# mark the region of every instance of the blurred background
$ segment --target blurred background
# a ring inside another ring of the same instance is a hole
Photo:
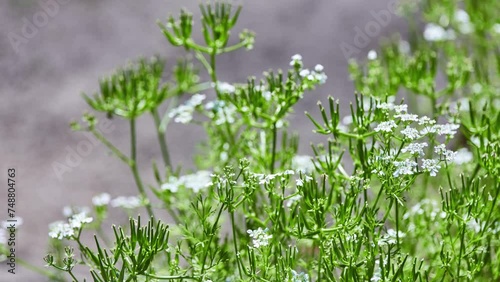
[[[24,219],[17,236],[16,256],[42,268],[48,240],[48,223],[63,219],[62,208],[69,205],[80,206],[90,205],[92,196],[106,191],[114,197],[124,195],[136,195],[136,187],[127,167],[109,154],[102,144],[92,147],[90,153],[78,161],[78,165],[58,176],[53,169],[55,164],[64,163],[70,151],[75,149],[80,141],[88,139],[80,132],[71,132],[68,123],[77,119],[89,108],[81,96],[82,92],[91,94],[98,90],[98,78],[109,74],[116,68],[139,57],[158,54],[167,59],[167,69],[173,67],[177,56],[184,54],[183,49],[170,47],[156,23],[158,19],[164,21],[169,14],[177,15],[183,6],[195,14],[195,31],[199,26],[198,1],[164,0],[137,1],[131,0],[86,1],[68,0],[1,0],[0,5],[0,93],[2,100],[0,104],[0,152],[1,182],[6,183],[7,168],[16,167],[17,197],[16,214]],[[324,65],[328,81],[300,102],[291,118],[292,127],[301,133],[300,153],[311,154],[309,143],[326,142],[326,137],[313,134],[310,122],[304,115],[305,110],[316,114],[318,100],[326,101],[328,94],[340,99],[344,114],[348,114],[348,102],[353,100],[354,91],[347,72],[348,56],[364,60],[371,49],[377,49],[380,38],[406,29],[405,22],[392,12],[384,18],[394,1],[384,0],[275,0],[271,1],[241,1],[243,9],[234,34],[237,40],[237,32],[245,28],[256,32],[256,42],[252,51],[241,50],[221,56],[218,65],[220,79],[229,82],[241,82],[251,75],[258,76],[267,69],[287,68],[291,56],[297,53],[303,55],[305,66],[311,68],[318,63]],[[171,125],[167,138],[175,165],[191,166],[195,145],[203,136],[196,126]],[[138,123],[139,143],[139,166],[145,183],[154,184],[150,161],[161,160],[152,121],[146,114]],[[44,281],[47,279],[17,264],[16,276],[7,273],[7,268],[3,262],[0,266],[0,281]],[[119,147],[128,150],[128,125],[113,119],[110,133],[106,135]],[[0,192],[0,220],[6,220],[7,190],[2,188]]]

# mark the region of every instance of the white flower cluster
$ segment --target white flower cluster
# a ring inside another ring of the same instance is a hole
[[[453,29],[445,29],[441,26],[434,23],[431,23],[427,24],[424,30],[423,36],[426,41],[436,42],[443,41],[454,40],[456,37],[455,33]]]
[[[205,108],[208,112],[208,116],[214,121],[216,125],[221,125],[227,123],[231,124],[235,122],[236,118],[236,107],[232,104],[226,105],[225,101],[215,100],[216,101],[211,101],[206,104]]]
[[[257,230],[246,230],[249,235],[253,240],[253,247],[255,248],[259,248],[263,246],[268,246],[269,244],[269,240],[272,239],[272,235],[266,233],[268,232],[267,227],[264,231],[260,226]]]
[[[218,82],[216,83],[212,83],[212,87],[214,87],[216,88],[218,92],[223,93],[234,93],[236,90],[235,86],[226,82]]]
[[[390,117],[390,112],[394,111],[393,119],[381,122],[373,129],[377,132],[382,132],[395,135],[398,133],[398,127],[403,124],[405,129],[399,130],[404,140],[408,143],[401,149],[401,153],[411,155],[410,158],[400,160],[395,158],[397,152],[393,151],[383,156],[375,157],[376,161],[382,162],[384,166],[392,162],[395,168],[392,176],[397,177],[404,175],[412,175],[419,172],[419,163],[421,163],[421,171],[427,172],[432,176],[436,176],[440,168],[440,161],[446,160],[448,163],[454,160],[456,153],[452,151],[446,150],[445,145],[441,144],[434,147],[434,152],[438,154],[441,158],[439,160],[431,159],[414,159],[417,157],[421,157],[425,155],[424,149],[429,146],[427,142],[413,142],[419,139],[431,135],[435,140],[435,135],[446,137],[447,140],[452,138],[457,132],[459,125],[454,123],[440,124],[436,124],[436,121],[426,116],[420,116],[408,113],[408,106],[404,104],[398,105],[390,103],[378,103],[377,108],[385,112],[388,118]],[[380,176],[385,175],[383,170],[375,169],[372,171]],[[463,159],[465,163],[469,158],[466,152],[463,152]]]
[[[381,246],[392,245],[397,243],[397,237],[401,238],[400,239],[405,237],[407,235],[406,234],[400,231],[396,232],[396,231],[392,229],[388,229],[386,234],[378,241],[378,245]]]
[[[442,15],[439,20],[439,24],[431,23],[427,24],[424,30],[423,36],[425,40],[433,42],[438,41],[445,41],[452,40],[456,39],[455,29],[454,31],[451,27],[446,29],[442,26],[450,26],[450,19],[446,15]],[[461,9],[455,11],[454,17],[454,21],[458,30],[462,34],[470,34],[476,29],[471,21],[469,14],[465,11]]]
[[[469,15],[467,12],[461,9],[458,9],[455,13],[454,18],[458,25],[458,30],[463,34],[469,34],[473,32],[475,28],[473,24],[471,23]]]
[[[91,211],[92,210],[88,207],[84,206],[64,206],[62,212],[63,215],[67,218],[68,218],[75,214],[82,213],[90,213]]]
[[[93,205],[98,207],[101,206],[106,206],[110,203],[111,199],[111,196],[107,193],[103,193],[93,197],[92,200]]]
[[[110,201],[110,203],[112,207],[119,207],[125,209],[135,209],[140,207],[144,205],[143,201],[139,197],[135,196],[120,196]]]
[[[293,282],[309,282],[309,275],[307,273],[301,272],[299,273],[294,270],[291,270],[292,275],[291,280]]]
[[[271,174],[262,174],[256,173],[252,175],[256,177],[259,181],[259,184],[269,184],[277,177],[281,177],[282,180],[284,180],[287,175],[293,175],[296,173],[292,170],[285,170],[287,171]]]
[[[205,100],[206,96],[202,94],[194,94],[185,104],[178,106],[178,107],[171,110],[168,115],[170,118],[174,118],[174,122],[179,123],[187,124],[188,123],[192,120],[194,111],[195,111],[196,107],[197,107],[202,104],[202,101]]]
[[[292,66],[300,69],[299,74],[302,78],[312,83],[324,84],[327,80],[327,76],[324,72],[324,68],[322,65],[318,64],[315,66],[314,70],[304,69],[301,68],[303,67],[302,56],[299,54],[297,54],[291,57],[290,66]]]
[[[196,173],[185,175],[179,177],[171,176],[169,177],[168,182],[164,183],[161,187],[162,190],[168,190],[174,193],[178,191],[181,186],[192,190],[196,193],[206,188],[212,184],[211,179],[211,171],[201,170]]]
[[[83,227],[84,224],[93,222],[93,218],[88,216],[86,212],[75,214],[68,219],[68,222],[61,221],[55,222],[49,225],[49,236],[52,238],[61,240],[64,238],[70,238],[75,235],[75,231]]]

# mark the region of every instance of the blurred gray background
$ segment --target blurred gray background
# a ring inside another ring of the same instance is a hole
[[[53,169],[54,162],[64,163],[69,148],[75,148],[79,142],[86,139],[82,133],[70,131],[68,122],[79,118],[88,107],[81,97],[81,92],[90,93],[97,91],[99,77],[111,73],[115,68],[141,56],[163,55],[167,60],[169,69],[183,50],[171,48],[155,23],[157,19],[163,20],[170,14],[177,15],[182,6],[195,13],[195,30],[201,26],[199,22],[198,1],[164,0],[137,1],[131,0],[86,1],[68,0],[1,0],[0,5],[0,99],[0,155],[1,161],[0,220],[6,220],[6,172],[9,167],[17,168],[17,214],[25,220],[18,233],[16,256],[42,267],[48,239],[48,224],[63,218],[61,211],[64,205],[90,206],[92,196],[105,191],[115,197],[121,195],[136,195],[136,187],[127,167],[110,155],[102,145],[95,146],[89,155],[82,158],[81,163],[58,179]],[[309,120],[303,115],[304,111],[316,113],[318,99],[324,101],[328,95],[339,98],[345,114],[353,97],[353,87],[348,78],[347,59],[341,49],[342,42],[357,48],[354,57],[365,59],[368,51],[377,48],[379,39],[406,28],[403,20],[393,14],[387,22],[378,21],[380,30],[373,29],[364,47],[355,44],[356,28],[362,29],[377,22],[374,13],[388,10],[389,0],[273,0],[269,1],[244,1],[242,13],[236,31],[248,28],[256,33],[255,49],[248,52],[243,50],[221,56],[218,65],[221,80],[231,82],[244,81],[248,75],[258,75],[270,68],[287,68],[291,56],[297,53],[302,54],[306,66],[312,68],[317,63],[324,65],[329,81],[301,101],[291,119],[293,127],[301,133],[301,153],[310,154],[309,142],[326,142],[325,137],[314,135]],[[174,164],[190,165],[196,142],[203,137],[195,126],[172,125],[168,139]],[[152,184],[151,159],[161,160],[152,121],[148,115],[139,121],[139,163],[144,182]],[[15,276],[8,273],[3,262],[0,268],[0,281],[47,281],[44,278],[18,265]],[[113,119],[114,130],[107,136],[123,150],[128,151],[128,125]],[[28,20],[36,29],[33,33],[22,34]]]

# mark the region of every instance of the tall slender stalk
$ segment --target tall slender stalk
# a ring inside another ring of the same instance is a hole
[[[143,198],[144,199],[148,199],[141,179],[138,171],[137,162],[136,145],[137,147],[136,140],[136,134],[135,119],[131,119],[130,122],[131,149],[131,158],[130,167],[132,171],[134,178],[135,181],[138,188],[139,192]],[[154,214],[151,205],[149,201],[147,201],[146,204],[146,208],[150,217],[154,217]]]
[[[272,175],[274,172],[274,165],[276,157],[276,149],[277,137],[277,133],[276,122],[274,122],[272,126],[272,134],[273,132],[272,139],[272,154],[271,158],[270,171]]]
[[[157,109],[152,110],[152,114],[154,121],[158,139],[160,146],[161,151],[163,160],[166,168],[171,168],[171,161],[169,153],[167,144],[165,138],[165,132],[161,130],[161,120]]]

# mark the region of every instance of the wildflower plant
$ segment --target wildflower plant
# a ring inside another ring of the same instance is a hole
[[[158,24],[170,46],[184,48],[187,57],[179,60],[169,76],[165,75],[166,63],[159,58],[141,59],[102,80],[98,94],[83,97],[93,110],[106,114],[85,113],[80,123],[72,122],[72,129],[90,132],[130,169],[138,190],[138,195],[113,197],[105,192],[91,199],[92,208],[67,207],[64,220],[51,224],[49,232],[51,251],[45,258],[49,271],[41,271],[54,281],[195,281],[485,281],[500,279],[500,183],[500,133],[498,48],[499,44],[498,2],[488,0],[478,3],[471,1],[424,1],[401,11],[409,16],[411,40],[407,43],[397,38],[386,41],[379,51],[369,51],[366,62],[350,62],[350,72],[357,91],[348,116],[342,116],[340,103],[332,97],[318,103],[318,113],[306,113],[316,134],[324,135],[324,143],[313,144],[311,156],[298,154],[299,135],[289,129],[288,117],[300,99],[310,99],[309,92],[325,83],[327,76],[323,66],[309,63],[298,54],[291,56],[288,70],[270,70],[241,82],[226,82],[217,67],[217,57],[224,53],[253,48],[254,34],[246,29],[241,32],[237,44],[230,39],[242,9],[224,1],[200,5],[202,43],[194,39],[194,16],[183,9],[178,18],[172,16]],[[199,125],[207,135],[194,157],[198,169],[189,171],[177,166],[171,158],[165,137],[171,122]],[[157,133],[163,166],[154,162],[151,168],[157,183],[144,183],[138,169],[136,119],[149,114]],[[123,152],[96,129],[100,117],[126,119],[130,126],[130,153]],[[109,228],[109,209],[122,209],[130,218],[128,225]],[[426,23],[423,31],[415,28],[414,15],[419,15]],[[144,207],[148,214],[147,222],[138,215]],[[2,232],[0,228],[0,252],[5,252]],[[201,72],[208,73],[209,81],[201,81]]]

